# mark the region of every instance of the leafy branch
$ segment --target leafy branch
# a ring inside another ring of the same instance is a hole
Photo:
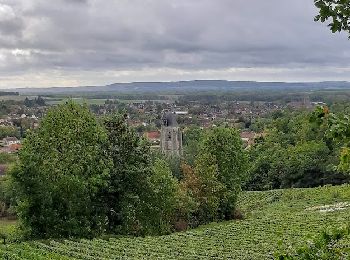
[[[319,14],[315,16],[314,20],[319,21],[323,23],[327,21],[331,21],[328,25],[332,33],[344,31],[348,33],[350,39],[350,0],[314,0],[314,4],[319,10]]]

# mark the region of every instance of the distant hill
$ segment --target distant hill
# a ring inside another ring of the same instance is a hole
[[[118,83],[102,86],[89,86],[67,87],[37,88],[20,88],[15,90],[21,94],[61,94],[95,92],[134,93],[142,93],[177,92],[216,91],[235,91],[268,90],[302,90],[307,91],[327,89],[350,89],[350,82],[342,81],[316,82],[300,82],[296,83],[278,82],[266,82],[244,81],[209,80],[194,80],[192,81],[164,82],[144,82],[122,83]]]

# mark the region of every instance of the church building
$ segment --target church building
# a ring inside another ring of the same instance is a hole
[[[161,139],[160,144],[162,153],[163,153],[170,156],[178,156],[182,155],[182,133],[178,124],[176,120],[176,115],[175,113],[167,112],[163,117],[163,121],[161,129]]]

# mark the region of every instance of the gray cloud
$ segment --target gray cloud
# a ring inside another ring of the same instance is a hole
[[[308,69],[310,78],[306,75],[298,76],[300,80],[316,79],[317,72],[327,68],[334,71],[350,67],[350,55],[349,42],[344,34],[332,35],[325,25],[314,23],[313,18],[316,11],[311,0],[263,0],[122,0],[60,0],[55,2],[43,0],[0,0],[0,86],[6,86],[7,82],[14,84],[19,77],[25,78],[38,72],[47,83],[51,77],[59,75],[58,83],[60,78],[63,84],[69,84],[73,72],[75,82],[79,82],[79,75],[82,82],[91,75],[98,73],[108,74],[106,81],[120,79],[119,74],[125,75],[121,79],[129,81],[137,80],[138,73],[152,76],[153,80],[166,79],[168,73],[170,81],[176,75],[182,80],[183,75],[197,77],[204,71],[211,71],[211,77],[229,77],[228,70],[236,68],[253,68],[255,72],[250,76],[255,80],[263,79],[261,71],[275,69],[280,77],[290,80],[290,70]],[[101,76],[97,81],[90,81],[105,83]],[[27,84],[21,80],[18,80],[18,85]],[[331,73],[327,73],[327,77],[331,80]],[[286,71],[278,72],[283,67]],[[178,70],[175,74],[169,71]],[[34,84],[41,84],[39,80]]]

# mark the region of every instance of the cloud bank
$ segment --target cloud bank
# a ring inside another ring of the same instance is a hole
[[[97,85],[114,82],[210,79],[282,81],[350,80],[350,43],[344,34],[331,34],[326,26],[312,21],[316,11],[312,0],[233,0],[58,0],[54,1],[38,0],[0,0],[0,87],[5,88],[29,86],[33,87],[54,86]]]

